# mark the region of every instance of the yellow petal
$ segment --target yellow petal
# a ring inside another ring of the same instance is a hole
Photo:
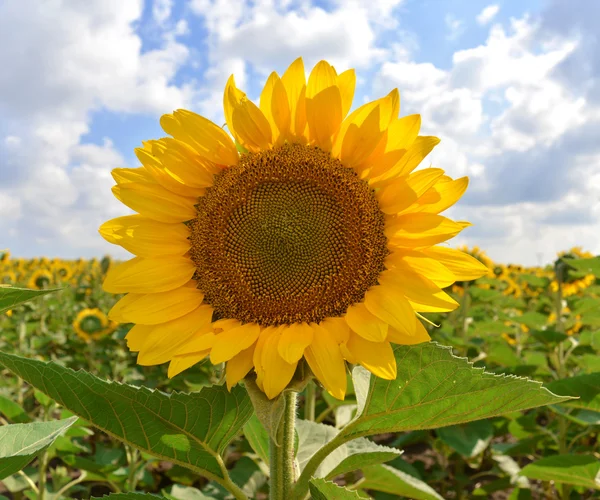
[[[313,328],[306,323],[294,323],[289,325],[285,325],[281,330],[278,348],[280,356],[289,363],[297,362],[303,355],[305,349],[310,345],[313,340]]]
[[[476,279],[485,275],[488,273],[488,268],[478,260],[467,253],[454,249],[437,246],[422,250],[424,254],[440,262],[454,274],[456,281],[466,281]]]
[[[352,105],[355,90],[356,80],[355,69],[350,69],[341,73],[337,78],[337,85],[340,90],[342,101],[342,116],[345,117],[348,113]]]
[[[144,366],[148,366],[165,363],[170,360],[175,356],[182,346],[186,344],[193,336],[199,332],[207,332],[211,330],[210,323],[212,317],[213,311],[212,307],[205,305],[200,305],[197,309],[186,315],[171,321],[153,326],[140,350],[138,357],[137,363]]]
[[[383,285],[400,290],[408,300],[416,312],[446,312],[456,309],[459,305],[454,299],[444,292],[430,280],[414,272],[408,266],[403,268],[397,267],[382,272],[379,278],[379,282]]]
[[[323,328],[325,328],[332,337],[336,340],[337,344],[341,344],[347,342],[350,332],[348,324],[344,318],[340,317],[328,317],[319,324]]]
[[[388,328],[388,324],[375,316],[368,310],[364,303],[356,303],[349,307],[346,312],[345,317],[348,326],[356,333],[366,339],[376,342],[380,342],[386,339]]]
[[[332,150],[332,155],[336,157],[340,155],[343,143],[348,130],[352,125],[359,126],[365,121],[375,108],[380,108],[379,115],[379,130],[386,131],[394,113],[397,115],[399,103],[399,98],[397,90],[393,90],[386,97],[364,104],[352,112],[343,122],[336,137]]]
[[[337,132],[342,121],[342,104],[340,90],[336,85],[325,89],[306,101],[306,116],[312,142],[325,151],[330,151],[332,144],[332,137]]]
[[[406,268],[407,266],[415,272],[429,279],[441,288],[445,288],[451,285],[456,281],[456,277],[449,269],[436,259],[428,256],[421,251],[404,249],[397,249],[386,257],[385,262],[387,268],[395,267]]]
[[[368,311],[380,320],[399,331],[407,335],[414,335],[415,331],[415,317],[413,308],[400,290],[395,287],[388,287],[380,280],[383,286],[378,285],[370,288],[365,294],[364,303]],[[382,341],[385,339],[376,340],[372,338],[367,338],[367,340],[376,341]]]
[[[154,181],[166,189],[180,196],[196,198],[204,193],[204,188],[192,187],[184,183],[184,181],[176,176],[169,170],[156,158],[144,148],[135,148],[136,155],[144,165],[144,168],[149,171]]]
[[[370,174],[373,178],[371,184],[378,187],[383,186],[391,179],[407,175],[412,172],[440,141],[439,138],[431,136],[419,136],[406,151],[395,165],[385,171],[374,167]]]
[[[110,293],[155,293],[173,290],[186,284],[192,277],[196,269],[192,261],[186,257],[152,258],[137,257],[111,268],[108,272],[103,284],[103,289]]]
[[[419,199],[444,175],[443,169],[427,168],[422,170],[415,172],[408,176],[397,178],[386,184],[382,189],[378,191],[378,198],[381,210],[385,213],[390,214],[397,214],[405,211],[408,212],[423,211]]]
[[[233,75],[231,75],[225,88],[224,95],[224,108],[226,112],[226,119],[228,127],[232,134],[240,144],[250,151],[257,152],[271,148],[272,144],[272,134],[271,127],[268,120],[259,108],[251,101],[247,99],[246,94],[235,87],[235,83]]]
[[[253,366],[253,356],[255,348],[255,344],[250,347],[242,351],[227,362],[225,378],[228,390],[229,390],[243,378],[246,376]]]
[[[201,361],[205,359],[208,355],[210,351],[204,351],[187,355],[179,356],[175,357],[170,361],[167,374],[170,379],[187,369]]]
[[[388,380],[394,380],[397,374],[396,367],[396,362],[392,348],[389,342],[371,342],[358,335],[352,334],[347,344],[347,347],[359,364],[368,370],[376,376]]]
[[[461,178],[437,183],[428,190],[423,196],[419,198],[415,205],[409,208],[406,212],[440,213],[456,203],[462,197],[468,186],[468,177]]]
[[[330,87],[337,85],[338,76],[334,68],[327,61],[321,60],[314,67],[309,76],[306,92],[306,98],[311,99],[324,90]]]
[[[271,124],[273,135],[273,142],[277,144],[281,144],[288,139],[290,130],[291,118],[290,108],[285,88],[277,73],[273,72],[269,77],[264,87],[260,97],[260,109]]]
[[[200,155],[189,145],[181,141],[168,137],[155,141],[149,141],[151,156],[154,160],[150,160],[153,164],[157,161],[175,178],[185,185],[195,188],[204,188],[212,186],[215,174],[221,171],[222,167],[208,160]],[[142,158],[149,158],[145,156]]]
[[[302,58],[298,58],[291,64],[282,76],[281,80],[285,88],[288,100],[291,118],[290,123],[291,132],[295,137],[303,136],[306,125],[305,104],[306,80],[305,72]]]
[[[192,354],[199,352],[210,351],[214,345],[217,335],[209,330],[204,330],[196,333],[185,342],[176,352],[176,356]]]
[[[416,326],[415,331],[415,335],[411,335],[411,336],[403,334],[392,328],[389,329],[388,337],[387,340],[392,343],[403,345],[413,345],[421,343],[430,341],[431,339],[427,331],[421,322],[415,317]]]
[[[120,323],[125,323],[129,322],[139,324],[151,325],[166,322],[181,317],[197,308],[202,302],[204,294],[197,289],[189,287],[181,287],[171,291],[149,294],[136,294],[130,293],[118,301],[109,312],[109,318]]]
[[[387,141],[385,151],[408,149],[414,142],[418,136],[421,124],[421,117],[418,113],[395,119],[389,124]]]
[[[194,206],[197,201],[193,198],[184,197],[177,195],[157,184],[132,182],[115,186],[111,189],[116,197],[127,206],[143,215],[159,222],[172,223],[182,222],[193,219],[196,215],[196,211]]]
[[[128,348],[133,352],[139,352],[150,333],[153,330],[154,326],[144,325],[134,325],[127,334],[125,338],[126,339]]]
[[[190,249],[189,230],[183,223],[162,223],[139,215],[121,216],[108,221],[99,227],[99,231],[103,238],[112,243],[117,244],[134,254],[145,257],[153,257],[165,255],[179,256],[185,254]]]
[[[369,157],[381,140],[385,132],[379,128],[381,107],[377,105],[360,125],[352,124],[348,127],[343,140],[340,159],[347,167],[354,168]]]
[[[154,183],[155,181],[151,175],[146,169],[142,167],[136,168],[116,168],[111,171],[111,175],[117,184],[123,184],[131,182]]]
[[[328,330],[316,324],[311,324],[315,333],[313,342],[306,350],[306,359],[313,372],[332,396],[343,401],[345,395],[347,382],[345,363],[342,356],[336,339],[330,334]]]
[[[263,372],[263,378],[262,382],[264,391],[268,398],[272,399],[279,395],[291,380],[296,369],[297,363],[289,363],[280,356],[278,351],[278,347],[280,335],[279,331],[273,331],[265,340],[261,355],[261,364]]]
[[[255,343],[259,336],[260,332],[260,326],[254,323],[248,323],[235,328],[224,331],[218,334],[214,345],[211,351],[210,357],[212,364],[217,364],[229,360],[243,350],[248,348]]]
[[[447,218],[439,215],[423,213],[396,216],[386,224],[385,233],[393,246],[413,247],[413,248],[430,246],[442,242],[455,236],[463,230],[462,225]]]
[[[206,118],[186,110],[179,109],[171,115],[163,115],[160,120],[163,130],[175,138],[186,143],[196,151],[201,156],[218,165],[237,165],[239,157],[235,144],[224,130]]]

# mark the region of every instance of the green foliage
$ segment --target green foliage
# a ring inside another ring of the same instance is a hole
[[[312,500],[357,500],[361,498],[355,491],[351,491],[345,488],[339,486],[332,482],[326,481],[322,479],[313,479],[310,483],[310,492]]]
[[[235,387],[230,394],[224,387],[203,388],[200,392],[189,394],[174,393],[169,395],[156,391],[105,381],[83,371],[75,372],[56,364],[0,353],[0,363],[73,412],[107,433],[153,455],[183,465],[209,477],[225,479],[226,471],[219,455],[252,414],[252,408],[245,392],[241,387]]]
[[[392,467],[385,465],[363,467],[364,481],[360,485],[361,489],[366,490],[374,490],[420,500],[444,500],[435,490],[419,479],[407,473]]]
[[[371,375],[369,392],[359,417],[342,430],[341,434],[345,439],[385,432],[397,432],[421,429],[430,429],[492,417],[512,412],[565,401],[570,398],[553,395],[539,383],[512,376],[502,376],[485,373],[483,369],[474,367],[464,359],[454,356],[449,348],[432,343],[413,346],[396,346],[394,350],[398,368],[398,375],[396,381],[387,381]]]
[[[12,309],[19,305],[41,296],[61,290],[61,288],[37,290],[12,287],[0,287],[0,314]]]
[[[0,427],[0,480],[17,472],[23,468],[37,456],[46,449],[77,420],[77,416],[68,419],[46,422],[35,422],[24,424],[7,425]]]
[[[528,465],[523,468],[521,472],[522,475],[531,479],[536,479],[544,481],[554,481],[562,483],[600,490],[600,462],[597,457],[590,455],[557,455],[544,458]]]

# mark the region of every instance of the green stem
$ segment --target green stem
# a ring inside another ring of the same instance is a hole
[[[282,396],[285,402],[285,407],[281,422],[276,434],[277,442],[271,437],[270,440],[270,500],[289,500],[294,483],[295,478],[294,457],[295,420],[296,414],[297,392],[288,390],[284,392]]]
[[[128,463],[128,479],[126,485],[126,490],[131,492],[135,491],[137,484],[137,472],[138,450],[126,444],[125,446]]]
[[[314,381],[309,381],[306,387],[305,398],[304,415],[304,419],[310,421],[315,421],[316,394],[316,387]]]
[[[38,483],[38,500],[44,500],[46,491],[46,478],[48,462],[48,455],[46,450],[40,454],[39,459],[38,472],[39,476]]]

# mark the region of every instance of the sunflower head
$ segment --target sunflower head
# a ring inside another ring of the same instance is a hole
[[[109,319],[102,311],[96,308],[92,309],[87,308],[80,311],[73,322],[72,326],[78,336],[87,342],[98,339],[111,333],[116,329],[117,324]]]
[[[53,276],[51,272],[46,269],[38,269],[31,274],[28,281],[28,287],[34,289],[44,289],[49,287],[53,282]]]
[[[281,75],[271,73],[255,105],[230,77],[225,87],[223,105],[228,132],[203,117],[183,109],[161,118],[161,126],[170,137],[145,142],[136,151],[141,167],[113,170],[115,197],[138,213],[107,221],[99,230],[104,238],[137,256],[109,270],[103,288],[112,293],[127,293],[108,314],[115,321],[136,323],[127,336],[129,348],[139,353],[138,364],[150,365],[168,362],[171,377],[208,357],[213,364],[226,363],[226,380],[229,388],[250,373],[269,398],[275,398],[290,382],[299,366],[306,364],[331,395],[343,399],[346,386],[346,363],[360,364],[379,377],[394,379],[397,370],[391,343],[413,344],[430,340],[419,313],[450,311],[459,305],[441,289],[488,273],[488,267],[466,254],[440,245],[470,225],[439,215],[462,196],[468,183],[466,178],[454,180],[437,167],[414,171],[440,140],[419,134],[419,115],[399,116],[398,90],[351,111],[355,82],[354,70],[339,73],[325,61],[319,62],[306,78],[302,59],[297,60]]]

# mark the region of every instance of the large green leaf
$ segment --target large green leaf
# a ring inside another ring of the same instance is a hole
[[[332,482],[327,481],[323,479],[316,478],[311,480],[309,485],[311,497],[312,500],[360,500],[361,498],[356,491],[352,491],[342,487]]]
[[[0,480],[5,478],[19,471],[35,458],[38,454],[46,449],[77,420],[77,416],[64,420],[7,425],[0,427]]]
[[[569,397],[558,396],[543,388],[540,383],[514,376],[486,374],[482,368],[475,368],[464,358],[459,358],[453,355],[450,348],[433,343],[427,343],[414,346],[396,346],[394,350],[398,369],[397,379],[390,382],[371,375],[369,393],[360,416],[342,430],[339,437],[344,439],[381,433],[435,428],[478,420],[516,411],[567,401]]]
[[[566,402],[568,406],[596,411],[600,411],[600,373],[590,373],[554,381],[548,384],[548,389],[554,392],[570,396],[578,397],[580,399],[573,399]]]
[[[401,450],[382,446],[364,438],[360,438],[349,442],[339,447],[327,456],[313,475],[314,477],[331,478],[344,473],[359,469],[364,466],[383,463],[394,459],[401,455]],[[304,420],[297,420],[296,425],[298,437],[298,451],[296,457],[301,472],[305,465],[320,448],[335,437],[339,432],[335,427]]]
[[[432,488],[422,481],[407,473],[386,465],[375,465],[377,466],[363,467],[364,481],[360,483],[360,488],[364,490],[374,490],[393,494],[419,500],[443,500],[443,498]]]
[[[523,468],[520,474],[528,478],[545,481],[553,481],[600,490],[600,461],[594,455],[556,455],[541,459],[528,465]]]
[[[31,421],[31,419],[26,413],[24,409],[16,402],[0,394],[0,414],[4,415],[9,421],[16,423],[26,423]]]
[[[224,479],[227,475],[220,453],[239,432],[252,413],[252,406],[244,389],[238,386],[233,388],[230,394],[225,387],[207,387],[196,393],[189,394],[179,393],[165,394],[160,392],[102,380],[84,371],[76,372],[56,364],[0,353],[0,363],[77,415],[109,434],[157,457],[182,465],[213,479]]]
[[[0,315],[16,306],[43,295],[61,290],[61,288],[54,289],[36,290],[11,287],[4,287],[0,286]]]

